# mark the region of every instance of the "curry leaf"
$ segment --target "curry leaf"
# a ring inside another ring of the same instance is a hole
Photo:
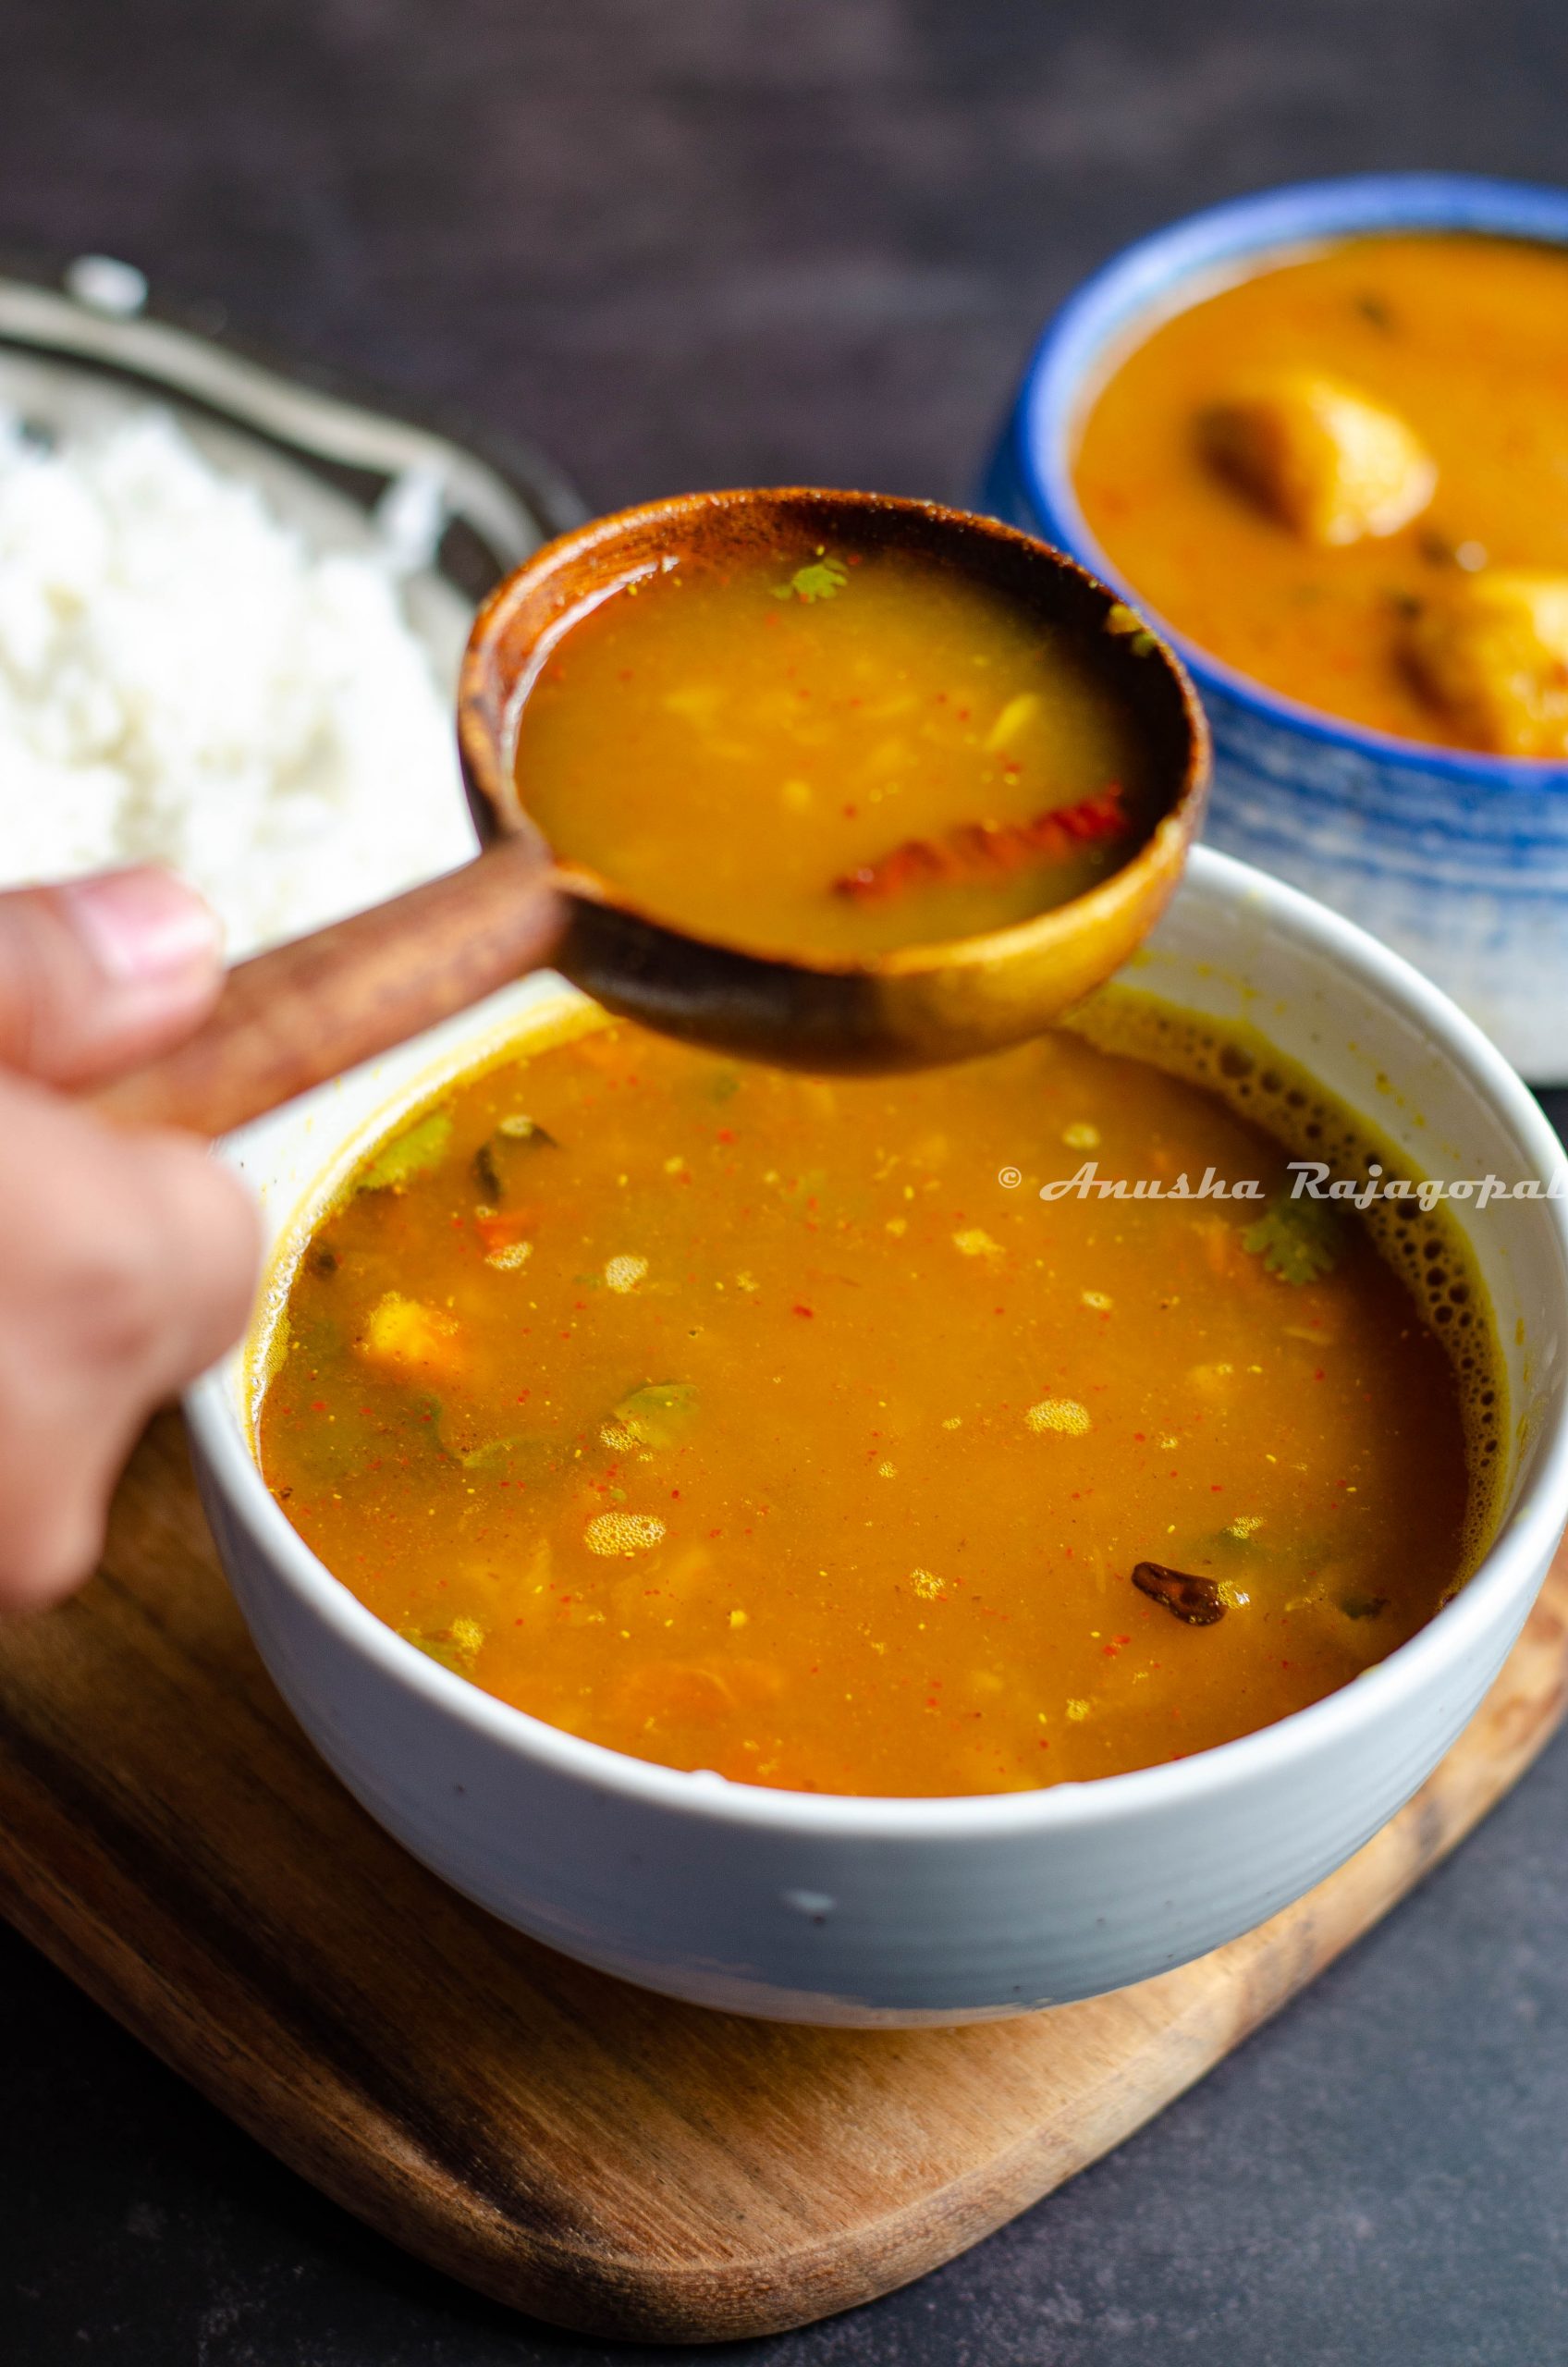
[[[415,1177],[435,1168],[445,1155],[453,1131],[453,1114],[444,1109],[428,1111],[415,1124],[384,1146],[356,1178],[355,1190],[401,1189]]]
[[[557,1138],[534,1120],[521,1112],[501,1118],[496,1133],[480,1145],[472,1159],[472,1173],[488,1204],[498,1205],[507,1197],[507,1185],[516,1153],[559,1147]]]
[[[1354,1620],[1362,1620],[1379,1617],[1389,1607],[1388,1598],[1380,1595],[1369,1595],[1352,1592],[1340,1598],[1339,1608],[1346,1616]]]
[[[677,1381],[647,1384],[629,1393],[614,1407],[612,1419],[640,1444],[652,1449],[665,1449],[679,1443],[695,1418],[698,1408],[698,1392],[693,1384]]]
[[[482,1477],[538,1479],[547,1475],[557,1462],[557,1450],[551,1440],[528,1433],[482,1437],[471,1419],[449,1407],[436,1407],[435,1430],[441,1449],[467,1472]]]
[[[472,1160],[472,1171],[478,1187],[484,1195],[485,1202],[492,1205],[498,1203],[503,1196],[502,1183],[490,1143],[486,1141],[481,1145]]]
[[[459,1453],[457,1459],[465,1470],[481,1474],[504,1472],[508,1468],[514,1451],[522,1442],[515,1438],[504,1437],[490,1440]]]

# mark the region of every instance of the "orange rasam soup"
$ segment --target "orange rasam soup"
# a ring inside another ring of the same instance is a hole
[[[689,554],[613,590],[542,646],[517,717],[515,768],[519,794],[558,857],[602,873],[638,908],[692,935],[793,957],[854,960],[1007,927],[1069,901],[1121,867],[1146,840],[1161,804],[1146,733],[1114,684],[1117,634],[1140,631],[1130,610],[1113,610],[1105,633],[1068,631],[953,564],[900,546],[800,545],[721,559]]]
[[[580,1011],[448,1087],[370,1151],[291,1255],[259,1354],[259,1457],[276,1500],[331,1571],[409,1642],[491,1693],[570,1733],[642,1758],[775,1787],[851,1794],[943,1795],[1024,1789],[1150,1765],[1240,1736],[1341,1686],[1414,1634],[1464,1576],[1485,1537],[1503,1407],[1480,1286],[1448,1220],[1406,1200],[1365,1213],[1288,1196],[1287,1156],[1301,1152],[1359,1176],[1378,1147],[1267,1048],[1111,993],[1071,1031],[938,1073],[830,1083],[735,1064]],[[1090,1163],[1144,1196],[1038,1196]],[[1261,1196],[1195,1196],[1207,1170]]]
[[[1568,250],[1464,234],[1403,233],[1359,237],[1269,259],[1231,286],[1198,285],[1185,307],[1134,332],[1085,408],[1073,471],[1084,519],[1100,549],[1149,605],[1207,654],[1275,691],[1350,722],[1421,742],[1561,763],[1568,744]]]

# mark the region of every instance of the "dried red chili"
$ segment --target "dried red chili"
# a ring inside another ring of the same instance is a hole
[[[1121,783],[1110,782],[1102,790],[1070,805],[1044,811],[1024,823],[972,822],[935,839],[912,840],[833,881],[834,893],[863,902],[874,901],[924,884],[962,881],[1022,868],[1030,864],[1062,860],[1081,847],[1120,836],[1129,826]]]

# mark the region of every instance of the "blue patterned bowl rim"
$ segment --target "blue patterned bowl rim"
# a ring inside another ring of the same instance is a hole
[[[1071,475],[1071,441],[1082,390],[1109,342],[1185,279],[1241,258],[1350,235],[1415,229],[1463,231],[1568,246],[1568,190],[1458,174],[1412,173],[1357,176],[1289,186],[1232,200],[1171,224],[1121,251],[1074,291],[1048,324],[1030,360],[1012,418],[1013,458],[1023,486],[1047,534],[1152,616],[1201,687],[1268,723],[1332,747],[1356,751],[1377,763],[1501,789],[1568,791],[1568,765],[1434,747],[1347,722],[1268,690],[1207,653],[1153,611],[1096,544],[1080,509]]]

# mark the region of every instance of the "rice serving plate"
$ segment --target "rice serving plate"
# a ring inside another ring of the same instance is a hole
[[[138,271],[100,256],[67,263],[55,284],[48,276],[0,276],[0,411],[13,413],[42,444],[102,434],[150,406],[171,414],[213,468],[254,485],[282,521],[298,529],[316,551],[361,552],[402,546],[404,610],[444,689],[453,690],[475,604],[539,546],[583,519],[580,497],[545,460],[523,447],[393,416],[338,376],[265,358],[227,333],[220,319],[155,301]]]

